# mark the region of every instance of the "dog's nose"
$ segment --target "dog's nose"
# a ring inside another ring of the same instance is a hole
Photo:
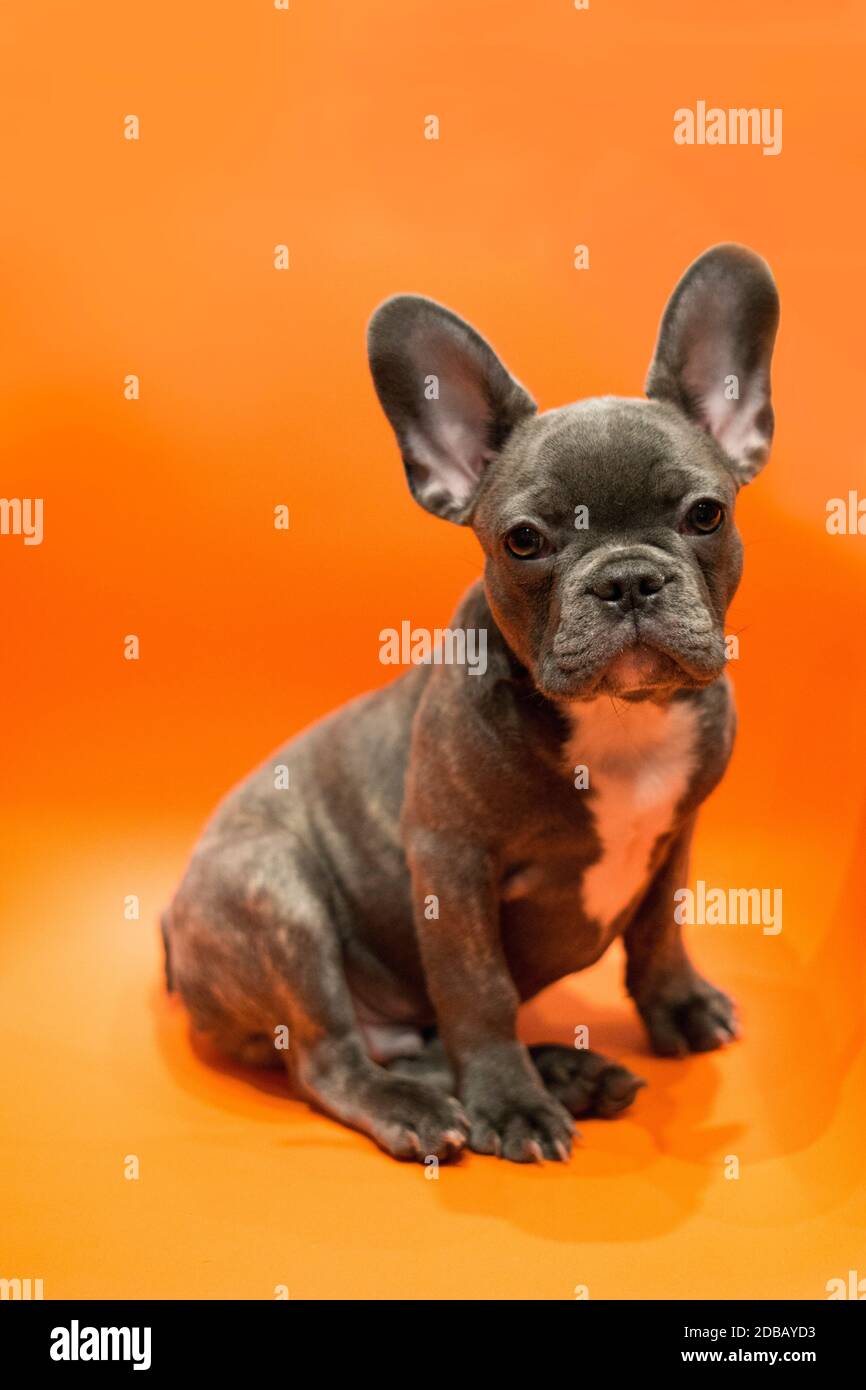
[[[610,563],[594,576],[588,590],[605,604],[624,612],[641,609],[647,606],[665,585],[667,577],[660,568],[643,559]]]

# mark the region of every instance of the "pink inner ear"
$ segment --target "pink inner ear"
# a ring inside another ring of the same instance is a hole
[[[405,445],[413,461],[428,472],[422,490],[442,492],[459,505],[467,504],[476,489],[488,458],[487,435],[489,424],[489,405],[480,379],[478,366],[470,354],[447,339],[435,337],[411,344],[415,380],[422,382],[432,375],[438,379],[439,399],[423,400],[420,417],[406,429]]]
[[[484,450],[476,432],[458,419],[443,419],[431,430],[423,431],[412,425],[406,432],[406,443],[410,456],[419,467],[426,470],[426,483],[445,493],[460,505],[468,502],[479,482],[486,459]]]
[[[740,382],[740,398],[736,400],[725,399],[724,391],[712,392],[703,402],[710,431],[741,471],[751,476],[766,459],[770,442],[765,431],[759,427],[758,420],[767,403],[767,394],[760,383],[750,380],[744,388]]]
[[[735,369],[735,356],[729,345],[720,337],[695,345],[684,375],[685,385],[695,401],[704,425],[734,462],[746,480],[755,474],[766,460],[771,440],[758,423],[768,402],[767,380],[761,370],[747,376]],[[738,398],[728,398],[730,377],[737,377]]]

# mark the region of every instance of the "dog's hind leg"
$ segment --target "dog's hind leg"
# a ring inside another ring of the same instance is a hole
[[[193,861],[171,909],[171,945],[175,982],[199,1029],[216,1037],[268,1039],[287,1029],[288,1046],[281,1055],[302,1095],[328,1114],[365,1133],[398,1159],[454,1158],[464,1146],[468,1127],[457,1100],[418,1079],[391,1074],[370,1059],[346,981],[339,938],[320,867],[281,835],[252,837],[240,845],[219,844],[199,853]]]
[[[390,1072],[398,1075],[417,1078],[432,1086],[451,1094],[456,1091],[456,1081],[454,1072],[440,1038],[435,1034],[426,1038],[422,1050],[409,1056],[398,1057],[387,1065]]]
[[[612,1117],[630,1106],[645,1081],[622,1066],[595,1052],[556,1044],[536,1044],[529,1047],[531,1059],[545,1086],[573,1116],[593,1116]]]

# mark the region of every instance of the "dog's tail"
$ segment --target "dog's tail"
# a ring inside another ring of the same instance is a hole
[[[174,986],[171,965],[171,955],[169,934],[170,922],[170,909],[165,909],[161,915],[160,925],[164,951],[164,973],[167,992],[173,992]]]

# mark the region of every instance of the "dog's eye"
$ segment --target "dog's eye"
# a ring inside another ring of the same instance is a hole
[[[546,549],[546,542],[539,532],[529,525],[522,525],[515,528],[506,535],[505,542],[506,547],[513,556],[522,559],[538,558]]]
[[[724,509],[720,504],[711,499],[701,499],[690,508],[687,518],[687,524],[690,529],[701,534],[708,534],[717,530],[721,525],[724,518]]]

